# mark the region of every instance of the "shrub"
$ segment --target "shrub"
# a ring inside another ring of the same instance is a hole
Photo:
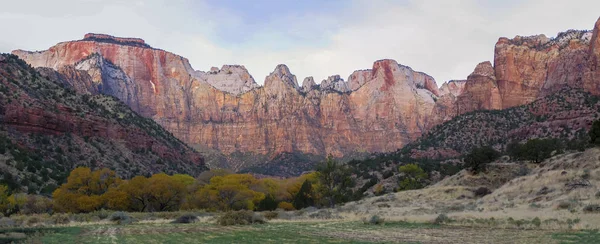
[[[563,202],[559,202],[558,206],[557,204],[557,209],[567,209],[571,208],[571,203],[567,201],[561,201]]]
[[[433,221],[434,223],[435,224],[440,225],[442,224],[451,222],[451,219],[445,214],[441,214],[436,217],[437,218]]]
[[[28,226],[32,226],[36,224],[41,222],[40,218],[36,216],[32,216],[27,219],[26,223]]]
[[[278,204],[278,208],[281,209],[285,210],[286,211],[290,211],[295,210],[295,209],[292,203],[286,202],[281,202]]]
[[[600,213],[600,205],[598,204],[592,204],[585,206],[583,209],[584,212],[589,213]]]
[[[488,188],[484,187],[481,187],[477,188],[474,192],[475,197],[482,197],[486,195],[491,194],[491,192]]]
[[[68,215],[66,214],[54,214],[51,218],[51,222],[56,225],[60,225],[69,224],[71,221]]]
[[[269,220],[277,218],[279,215],[279,213],[274,211],[269,211],[271,212],[265,212],[263,213],[265,218]]]
[[[192,214],[184,214],[173,221],[172,223],[184,223],[182,224],[194,223],[198,220],[197,216],[196,216]]]
[[[261,224],[262,224],[266,223],[265,218],[262,214],[254,212],[252,216],[252,223]]]
[[[374,215],[369,218],[370,219],[365,218],[363,219],[363,223],[366,224],[376,225],[380,225],[384,224],[384,220],[386,219],[379,217],[378,215]]]
[[[339,216],[338,215],[334,215],[329,209],[324,209],[320,210],[310,214],[309,215],[310,218],[319,219],[332,219],[339,218]]]
[[[9,218],[4,217],[0,217],[0,228],[3,228],[12,227],[16,226],[16,222],[13,220]]]
[[[117,224],[128,224],[132,223],[132,220],[130,216],[123,212],[116,212],[112,214],[109,219]]]
[[[265,223],[264,219],[256,215],[254,212],[246,210],[241,210],[239,211],[230,211],[225,213],[218,217],[217,222],[218,224],[224,226],[235,225],[239,225],[260,224]],[[261,216],[263,215],[257,214]]]

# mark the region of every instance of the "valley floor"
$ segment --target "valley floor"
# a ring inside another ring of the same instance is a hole
[[[186,224],[142,223],[122,226],[110,224],[89,225],[49,228],[44,231],[44,235],[36,234],[26,242],[31,243],[58,243],[62,244],[79,243],[184,243],[598,243],[600,239],[600,233],[592,231],[570,231],[572,232],[527,229],[516,229],[476,228],[427,224],[419,224],[403,222],[390,222],[383,225],[367,225],[357,221],[314,221],[310,222],[302,221],[277,221],[261,225],[228,227],[223,227],[207,223]]]

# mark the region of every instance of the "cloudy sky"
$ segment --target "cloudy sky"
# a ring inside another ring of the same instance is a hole
[[[452,79],[464,79],[479,62],[493,59],[494,44],[500,36],[544,34],[551,36],[568,29],[591,29],[600,15],[600,0],[549,1],[545,0],[335,0],[74,0],[0,0],[0,52],[9,52],[15,49],[44,50],[61,41],[81,39],[88,32],[143,38],[151,45],[187,57],[195,69],[204,70],[225,64],[244,64],[259,84],[280,63],[287,64],[300,81],[307,76],[313,76],[318,81],[336,73],[346,78],[353,70],[370,68],[375,60],[389,58],[433,76],[440,83]]]

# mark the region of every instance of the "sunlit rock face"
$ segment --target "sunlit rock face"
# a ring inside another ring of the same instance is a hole
[[[477,110],[503,109],[525,104],[550,94],[566,86],[580,88],[595,94],[600,94],[600,55],[599,20],[593,31],[566,31],[553,38],[542,36],[500,38],[496,44],[493,62],[481,62],[466,79],[446,82],[439,89],[433,77],[388,59],[374,62],[372,68],[354,71],[345,81],[338,75],[331,76],[317,85],[312,77],[305,78],[301,85],[286,65],[278,65],[264,81],[263,86],[259,86],[243,65],[226,65],[206,71],[195,71],[185,58],[163,50],[153,48],[138,38],[120,38],[97,34],[86,35],[83,40],[60,43],[45,51],[31,52],[19,50],[12,52],[35,67],[47,67],[59,71],[66,82],[71,82],[78,92],[110,94],[125,102],[139,114],[153,119],[186,143],[215,149],[225,153],[248,152],[273,155],[284,152],[296,152],[340,156],[353,152],[370,152],[393,151],[414,140],[433,127],[458,115]],[[79,79],[84,72],[90,79]]]
[[[337,75],[330,77],[317,86],[312,78],[305,79],[301,86],[286,65],[278,65],[259,87],[244,66],[228,65],[205,72],[193,70],[187,59],[165,51],[152,48],[141,39],[123,38],[94,34],[88,35],[82,40],[60,43],[43,52],[30,52],[19,50],[12,52],[36,67],[49,67],[69,75],[65,67],[71,67],[71,72],[86,72],[92,80],[74,79],[82,92],[98,92],[112,95],[122,100],[143,116],[151,117],[179,138],[192,145],[197,144],[229,153],[237,151],[276,154],[283,152],[297,152],[341,156],[349,152],[360,151],[389,151],[397,149],[421,135],[434,105],[434,98],[439,92],[432,77],[399,64],[392,60],[383,60],[375,62],[372,69],[355,72],[347,82]]]

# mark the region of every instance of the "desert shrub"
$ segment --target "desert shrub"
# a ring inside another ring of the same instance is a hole
[[[535,226],[539,228],[541,225],[541,220],[537,217],[535,217],[532,221],[531,223]]]
[[[69,224],[71,221],[68,215],[66,214],[53,214],[51,218],[51,223],[55,224],[56,225],[60,225]]]
[[[267,223],[266,222],[264,215],[260,214],[261,213],[254,212],[252,216],[252,223],[261,224]]]
[[[181,216],[180,216],[171,223],[181,223],[185,224],[190,223],[194,223],[198,220],[197,216],[196,216],[192,214],[185,214]]]
[[[254,212],[246,210],[241,210],[239,211],[230,211],[225,213],[218,217],[217,222],[218,224],[224,226],[235,225],[239,225],[260,224],[265,223],[264,219],[260,219],[262,218],[254,214]]]
[[[376,225],[380,225],[384,224],[385,219],[378,216],[378,215],[374,215],[367,219],[368,218],[364,218],[363,220],[363,223],[366,224]]]
[[[106,219],[111,216],[112,213],[113,212],[102,209],[104,210],[95,211],[88,214],[93,217],[97,217],[98,219],[102,220]]]
[[[26,223],[28,226],[32,226],[36,224],[41,222],[40,218],[36,216],[32,216],[27,219]]]
[[[271,212],[265,212],[263,213],[265,218],[269,220],[277,218],[279,215],[279,213],[274,211],[269,211]]]
[[[482,197],[486,195],[491,194],[491,192],[488,188],[484,187],[481,187],[477,188],[474,192],[475,197]]]
[[[310,218],[319,219],[339,219],[341,218],[339,215],[332,213],[332,211],[328,209],[324,209],[320,210],[310,214],[309,215]]]
[[[563,202],[559,202],[557,206],[557,209],[570,209],[571,207],[571,202],[565,201],[561,201]]]
[[[280,209],[287,211],[290,211],[295,210],[295,209],[292,203],[286,202],[280,202],[277,207]]]
[[[128,224],[132,223],[132,221],[131,217],[124,212],[115,212],[110,216],[109,220],[117,224]]]
[[[585,206],[583,209],[584,212],[589,213],[600,213],[600,205],[598,204],[592,204]]]
[[[441,214],[437,216],[436,219],[434,219],[433,223],[439,225],[446,223],[452,222],[451,221],[451,219],[445,214]]]
[[[5,217],[0,217],[0,228],[3,228],[12,227],[16,226],[16,222],[13,219]]]

